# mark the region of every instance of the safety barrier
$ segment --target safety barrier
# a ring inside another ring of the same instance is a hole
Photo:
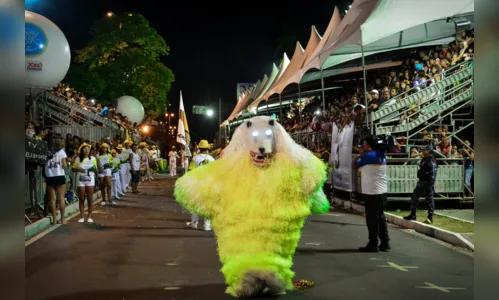
[[[126,134],[123,130],[104,127],[82,126],[73,126],[55,125],[51,128],[53,132],[61,134],[64,138],[68,134],[75,136],[83,137],[91,141],[101,141],[105,137],[110,137],[113,139],[118,135],[125,140]]]

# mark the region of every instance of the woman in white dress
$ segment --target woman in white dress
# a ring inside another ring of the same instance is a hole
[[[177,158],[179,158],[178,154],[177,154],[175,146],[172,146],[171,150],[168,155],[169,157],[169,164],[170,174],[172,177],[178,175],[176,174],[177,164]]]
[[[87,222],[90,223],[94,223],[91,217],[93,210],[93,200],[95,184],[95,173],[97,170],[97,161],[95,157],[90,155],[91,144],[83,143],[78,150],[78,156],[73,164],[72,169],[73,172],[77,173],[79,201],[80,218],[79,223]],[[84,210],[85,196],[87,197],[88,209],[88,215],[86,220],[84,217]]]

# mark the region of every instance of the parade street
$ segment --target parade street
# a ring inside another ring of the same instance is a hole
[[[209,299],[234,299],[225,293],[224,278],[219,271],[220,267],[213,233],[186,228],[185,224],[191,217],[172,199],[174,180],[163,176],[150,183],[140,184],[141,194],[124,196],[115,207],[102,207],[98,204],[93,216],[95,224],[80,224],[77,217],[70,219],[68,225],[60,225],[42,237],[37,237],[26,246],[25,291],[27,300],[81,300],[85,299],[98,300]],[[301,241],[294,259],[295,280],[303,279],[315,282],[315,286],[306,291],[292,291],[280,299],[381,299],[385,300],[418,299],[460,300],[473,298],[474,259],[471,255],[426,237],[394,227],[389,227],[392,248],[390,252],[360,253],[356,250],[367,243],[367,230],[363,216],[333,210],[328,214],[310,217],[303,228]]]

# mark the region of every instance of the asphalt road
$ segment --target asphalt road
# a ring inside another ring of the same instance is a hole
[[[172,198],[173,179],[162,178],[142,186],[142,195],[125,197],[115,208],[99,208],[93,217],[95,224],[78,224],[77,218],[71,219],[68,225],[61,226],[26,247],[25,291],[27,300],[119,300],[194,299],[205,300],[234,299],[225,293],[224,279],[221,273],[213,234],[184,228],[189,217]],[[396,228],[390,227],[392,251],[372,254],[358,253],[357,248],[366,244],[367,232],[364,220],[361,216],[335,211],[330,214],[310,217],[303,230],[303,236],[295,257],[296,280],[305,279],[315,282],[316,286],[305,292],[294,291],[279,298],[286,299],[397,299],[428,299],[451,300],[473,299],[474,261],[471,256],[456,250],[425,237]]]

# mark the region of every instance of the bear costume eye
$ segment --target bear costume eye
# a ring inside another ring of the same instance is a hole
[[[248,121],[246,124],[248,129],[249,128],[252,126],[252,122]]]
[[[256,137],[260,134],[256,131],[254,131],[252,134],[253,137]]]
[[[265,132],[266,137],[267,136],[271,136],[272,134],[272,130],[271,129],[267,129]]]
[[[274,120],[269,120],[269,124],[270,126],[274,126],[275,123]]]

